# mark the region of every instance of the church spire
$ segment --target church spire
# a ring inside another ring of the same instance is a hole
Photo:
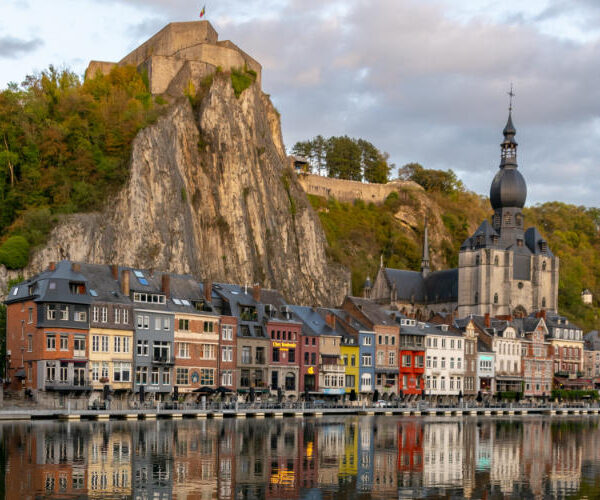
[[[501,163],[500,167],[503,168],[507,166],[517,167],[517,162],[516,160],[518,143],[515,140],[516,130],[512,121],[512,113],[514,93],[512,83],[510,89],[508,93],[509,97],[509,113],[506,125],[503,131],[504,139],[501,145]]]
[[[421,265],[421,273],[423,277],[427,276],[430,271],[429,253],[428,230],[428,218],[426,214],[425,219],[424,230],[423,251]]]

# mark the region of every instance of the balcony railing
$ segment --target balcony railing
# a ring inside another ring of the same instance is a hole
[[[162,364],[171,365],[175,363],[175,357],[172,355],[164,355],[160,356],[154,356],[152,360],[153,363],[158,364]]]
[[[53,390],[76,391],[83,391],[92,389],[91,380],[87,379],[69,380],[65,381],[55,380],[46,380],[44,386],[46,390]]]
[[[328,364],[319,364],[319,370],[325,372],[345,373],[345,369],[344,365]]]

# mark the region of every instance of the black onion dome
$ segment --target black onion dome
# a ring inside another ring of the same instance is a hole
[[[493,209],[508,207],[514,207],[523,208],[526,200],[527,193],[527,189],[525,181],[522,175],[516,168],[512,168],[507,166],[498,171],[493,180],[490,191],[490,201]]]

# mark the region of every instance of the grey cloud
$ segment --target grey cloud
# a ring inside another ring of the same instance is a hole
[[[42,40],[38,39],[24,40],[9,36],[0,37],[0,58],[14,59],[24,54],[33,52],[43,45]]]

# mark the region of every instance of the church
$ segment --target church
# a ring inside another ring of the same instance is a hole
[[[458,268],[436,271],[430,271],[427,228],[425,226],[421,272],[386,268],[382,263],[373,284],[367,279],[364,288],[364,295],[381,304],[392,306],[404,313],[425,321],[437,313],[451,313],[459,317],[478,315],[524,317],[541,310],[556,312],[558,303],[559,260],[551,251],[546,241],[535,227],[524,229],[523,209],[527,194],[526,183],[518,168],[516,130],[513,124],[511,105],[507,123],[504,129],[499,169],[492,182],[490,190],[490,202],[493,210],[492,223],[485,219],[476,231],[460,247]]]

